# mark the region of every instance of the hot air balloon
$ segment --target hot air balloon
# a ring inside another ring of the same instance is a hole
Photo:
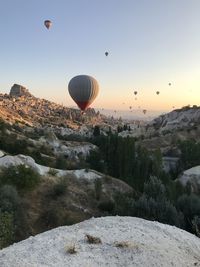
[[[171,86],[171,83],[168,83],[169,86]]]
[[[156,91],[156,94],[159,95],[161,93],[158,91]]]
[[[146,114],[147,110],[145,109],[144,108],[143,113]]]
[[[93,77],[86,75],[80,75],[73,77],[70,81],[68,85],[68,90],[70,95],[75,102],[82,111],[86,110],[89,106],[95,99],[97,97],[99,90],[98,82]]]
[[[134,91],[134,94],[137,95],[137,91]]]
[[[109,53],[107,52],[105,52],[105,54],[107,57]]]
[[[132,106],[129,106],[129,109],[132,109]]]
[[[45,19],[44,24],[48,30],[49,28],[50,30],[51,25],[52,27],[52,22],[50,20],[46,20]]]

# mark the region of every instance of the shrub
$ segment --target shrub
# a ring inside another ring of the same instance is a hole
[[[68,187],[66,178],[61,178],[53,187],[50,195],[51,195],[52,198],[55,199],[58,197],[62,196],[63,195],[67,192],[67,187]]]
[[[1,249],[9,245],[13,242],[14,238],[14,228],[13,217],[12,213],[5,212],[1,212],[0,210],[0,249]]]
[[[99,200],[101,198],[102,190],[102,181],[99,179],[95,179],[94,183],[95,187],[95,195],[97,200]]]
[[[195,216],[199,216],[200,218],[200,197],[194,194],[188,195],[185,194],[178,198],[177,206],[179,209],[184,215],[185,222],[187,231],[193,232],[192,223],[193,219],[194,221]]]
[[[68,213],[67,212],[65,208],[61,206],[61,203],[60,203],[52,202],[54,203],[50,203],[45,210],[44,210],[39,219],[40,223],[43,225],[43,229],[46,231],[47,229],[51,229],[59,226],[68,225],[69,219]]]
[[[115,203],[111,200],[103,200],[105,201],[101,201],[98,205],[98,208],[102,211],[111,213],[111,211],[112,213],[115,207]]]
[[[68,252],[70,254],[76,254],[77,252],[77,250],[75,244],[76,243],[72,244],[66,247],[66,252]]]
[[[5,185],[0,188],[0,212],[5,213],[11,214],[13,219],[13,226],[14,232],[13,241],[18,241],[22,239],[26,238],[29,232],[29,228],[27,224],[27,221],[24,206],[23,208],[23,203],[18,193],[14,187],[10,185]]]
[[[48,172],[48,174],[52,176],[56,176],[58,172],[56,169],[52,168],[50,168]]]
[[[3,212],[8,212],[10,213],[15,212],[20,204],[20,198],[15,188],[9,185],[5,185],[0,188],[0,210]]]
[[[32,190],[39,184],[40,180],[40,175],[37,173],[32,169],[23,165],[19,165],[17,166],[13,166],[4,169],[0,176],[0,185],[9,184],[15,186],[20,192],[24,192]]]
[[[161,201],[150,198],[147,198],[144,194],[143,196],[139,198],[139,200],[134,202],[133,208],[133,212],[132,216],[136,216],[142,218],[155,221],[154,220],[164,223],[177,226],[178,227],[183,227],[183,217],[182,213],[178,212],[176,209],[169,201],[165,200],[161,200]]]
[[[192,221],[192,223],[193,229],[196,235],[200,238],[200,217],[197,216],[196,215]]]
[[[100,238],[99,237],[95,237],[91,235],[87,234],[85,235],[88,243],[93,244],[101,244],[102,242]]]

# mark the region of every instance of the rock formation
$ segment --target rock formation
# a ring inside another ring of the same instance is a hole
[[[24,96],[29,97],[27,96],[32,96],[31,94],[26,87],[22,86],[23,85],[14,84],[11,88],[10,92],[10,96],[13,97],[19,97]]]

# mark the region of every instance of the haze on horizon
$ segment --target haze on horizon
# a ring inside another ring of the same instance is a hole
[[[172,110],[173,105],[176,109],[189,104],[194,105],[200,105],[200,18],[199,14],[200,6],[200,1],[194,0],[117,0],[102,1],[80,0],[60,0],[56,1],[50,0],[36,0],[32,1],[22,0],[2,0],[0,12],[1,60],[0,69],[1,73],[0,86],[0,92],[7,93],[14,82],[27,86],[35,96],[48,99],[69,106],[74,106],[74,102],[69,96],[67,88],[70,79],[79,74],[89,74],[98,80],[100,87],[99,95],[91,107],[118,110],[129,110],[129,105],[136,109],[142,109],[162,111]],[[48,31],[44,26],[45,19],[49,19],[54,23]],[[133,94],[134,90],[138,91],[137,100]],[[105,51],[110,52],[106,58]],[[156,95],[157,90],[160,94]]]

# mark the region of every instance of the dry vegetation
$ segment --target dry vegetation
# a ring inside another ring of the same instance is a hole
[[[88,234],[85,235],[85,236],[88,243],[91,244],[101,244],[102,242],[100,238],[98,237],[93,236]]]

